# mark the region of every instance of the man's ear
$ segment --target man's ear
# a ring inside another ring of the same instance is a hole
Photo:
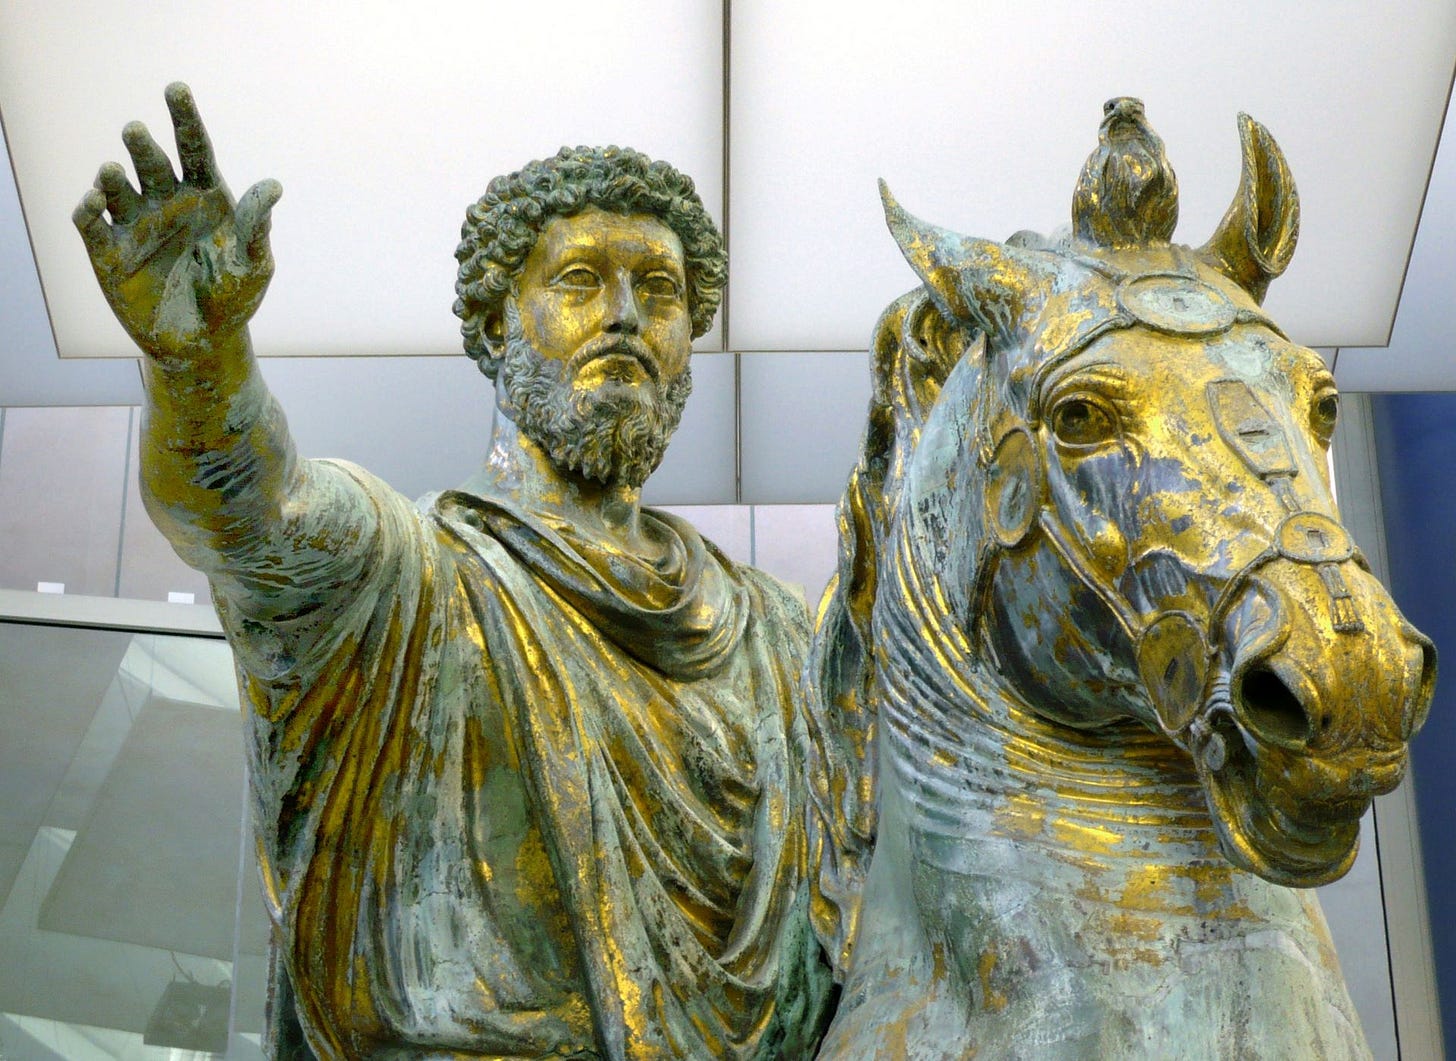
[[[497,359],[503,356],[505,344],[505,324],[502,306],[486,313],[482,336],[488,355],[493,359]]]

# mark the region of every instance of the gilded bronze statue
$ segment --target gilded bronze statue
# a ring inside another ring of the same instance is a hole
[[[840,505],[841,559],[811,655],[815,716],[811,849],[818,871],[814,918],[844,986],[823,1058],[1340,1058],[1369,1056],[1314,894],[1306,889],[1341,876],[1354,860],[1362,812],[1403,777],[1408,741],[1428,710],[1436,666],[1432,644],[1405,621],[1338,520],[1326,462],[1339,404],[1332,374],[1314,352],[1289,339],[1261,306],[1269,282],[1287,267],[1298,235],[1298,198],[1282,152],[1261,124],[1241,116],[1242,180],[1214,237],[1198,249],[1171,243],[1179,202],[1174,174],[1138,100],[1108,102],[1098,144],[1075,189],[1071,229],[1047,238],[1023,231],[1004,243],[964,237],[915,220],[882,188],[888,225],[923,286],[889,306],[873,337],[874,392],[862,456]]]
[[[258,855],[273,934],[268,1050],[284,1058],[755,1058],[811,1056],[832,984],[809,920],[805,814],[807,727],[797,686],[810,635],[804,604],[767,575],[731,562],[680,518],[642,508],[639,489],[660,458],[689,392],[691,341],[711,324],[727,274],[721,238],[686,175],[625,148],[567,150],[492,181],[462,227],[456,304],[467,351],[497,384],[498,420],[485,468],[465,485],[417,507],[358,466],[299,458],[252,353],[247,327],[273,272],[267,229],[281,187],[265,180],[233,202],[186,86],[167,88],[182,174],[139,123],[123,132],[138,182],[107,164],[74,215],[104,293],[146,358],[141,472],[148,511],[184,558],[209,575],[244,693]]]

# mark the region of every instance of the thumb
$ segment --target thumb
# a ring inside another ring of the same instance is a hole
[[[255,184],[243,195],[236,208],[235,229],[239,246],[245,248],[248,257],[256,262],[269,254],[268,236],[271,224],[270,215],[273,207],[282,196],[282,185],[275,179],[266,179]]]

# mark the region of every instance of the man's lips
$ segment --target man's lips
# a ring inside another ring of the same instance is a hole
[[[654,383],[659,383],[661,371],[642,341],[631,338],[615,337],[587,345],[574,354],[567,365],[567,377],[576,379],[585,367],[594,362],[609,358],[620,357],[630,358],[639,364],[646,375]]]

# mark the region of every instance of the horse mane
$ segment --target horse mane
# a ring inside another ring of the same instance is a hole
[[[834,966],[836,979],[842,979],[856,938],[859,900],[875,844],[877,823],[876,668],[870,623],[879,583],[881,561],[905,470],[919,440],[920,431],[950,373],[979,335],[945,319],[922,286],[893,301],[875,325],[871,349],[872,396],[859,456],[836,510],[839,544],[837,567],[820,604],[815,637],[805,675],[810,729],[809,865],[818,867],[812,913],[815,928]]]

